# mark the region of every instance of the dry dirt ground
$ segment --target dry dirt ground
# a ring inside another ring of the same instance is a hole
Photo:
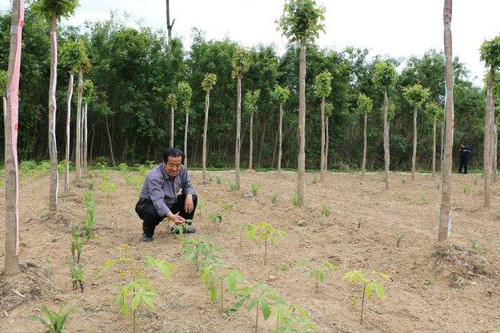
[[[229,191],[227,179],[234,180],[234,172],[210,172],[210,176],[220,176],[221,182],[202,183],[201,172],[191,172],[194,185],[202,202],[207,204],[195,218],[196,236],[208,236],[223,249],[221,258],[225,265],[243,271],[246,285],[265,281],[288,302],[302,306],[308,311],[321,332],[490,332],[500,329],[500,230],[499,226],[500,184],[494,186],[495,193],[490,210],[482,208],[482,175],[453,175],[453,220],[450,240],[453,245],[436,255],[437,223],[440,198],[439,180],[420,173],[414,183],[407,173],[391,173],[391,190],[384,192],[383,173],[371,173],[362,178],[360,174],[329,173],[321,184],[315,181],[316,174],[307,174],[306,209],[302,210],[292,205],[292,194],[296,187],[296,173],[287,172],[283,175],[245,171],[242,175],[242,189],[240,193]],[[167,233],[167,223],[159,224],[153,243],[141,243],[141,222],[133,210],[138,197],[137,189],[126,183],[124,173],[112,171],[112,180],[119,188],[114,194],[106,195],[100,186],[102,171],[93,171],[88,179],[73,184],[69,195],[60,198],[60,213],[55,217],[47,217],[49,174],[22,178],[20,190],[21,233],[21,260],[23,273],[12,279],[0,278],[0,332],[45,332],[40,324],[29,319],[32,315],[40,315],[40,305],[45,304],[52,309],[76,307],[66,326],[66,332],[132,332],[132,319],[118,314],[118,304],[113,302],[122,282],[118,269],[112,269],[99,278],[98,274],[107,260],[129,257],[139,266],[147,254],[173,263],[178,267],[171,280],[167,280],[156,271],[148,269],[147,274],[158,293],[154,310],[141,309],[138,314],[138,332],[254,332],[254,313],[241,309],[230,316],[219,311],[219,304],[212,303],[193,266],[183,258],[180,240]],[[98,218],[96,237],[84,247],[82,255],[86,281],[84,293],[72,291],[68,266],[70,254],[70,227],[84,223],[83,190],[92,182]],[[392,281],[383,283],[387,296],[384,300],[374,299],[366,304],[363,326],[359,324],[359,304],[353,305],[352,296],[360,294],[360,287],[347,284],[342,278],[346,272],[358,269],[368,272],[374,270],[388,274]],[[269,248],[268,263],[263,265],[263,249],[245,239],[240,249],[238,233],[231,231],[244,222],[254,223],[265,220],[287,233],[286,238]],[[322,260],[338,264],[341,270],[328,276],[317,294],[309,271]],[[225,215],[220,233],[215,230],[208,218],[214,211]],[[260,318],[258,332],[272,332],[276,319],[265,322]],[[250,193],[250,184],[258,184],[260,188],[255,198]],[[482,250],[479,254],[471,250],[471,243],[474,239]],[[331,210],[331,216],[322,216],[323,204]],[[0,243],[4,242],[4,223],[0,227]],[[277,193],[277,204],[271,204],[270,195]],[[0,249],[0,263],[5,259],[3,245]],[[402,234],[400,246],[396,247],[396,237]],[[227,297],[226,304],[234,304],[235,300]],[[4,211],[4,200],[0,201],[0,211]],[[5,195],[2,187],[0,197]]]

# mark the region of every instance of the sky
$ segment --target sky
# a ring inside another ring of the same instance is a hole
[[[347,46],[368,48],[372,56],[377,54],[398,58],[402,57],[407,58],[413,55],[420,56],[430,49],[443,50],[443,31],[442,14],[444,0],[316,0],[318,4],[326,6],[325,33],[321,34],[317,42],[320,46],[340,50]],[[277,30],[275,21],[281,16],[284,0],[170,0],[171,18],[176,20],[173,29],[173,36],[182,38],[188,47],[191,41],[191,28],[196,27],[204,31],[207,39],[220,39],[227,36],[245,46],[250,47],[259,43],[268,44],[273,43],[282,51],[288,41]],[[481,85],[485,64],[480,62],[479,48],[484,39],[490,39],[500,34],[500,0],[454,0],[453,5],[452,31],[453,35],[453,53],[463,61],[471,73],[470,77],[477,85]],[[80,25],[89,20],[102,20],[108,18],[111,10],[129,14],[128,23],[133,26],[140,20],[143,25],[159,29],[165,29],[166,25],[165,0],[80,0],[81,5],[74,16],[68,20],[64,20],[62,24]],[[0,10],[7,11],[10,1],[0,0]]]

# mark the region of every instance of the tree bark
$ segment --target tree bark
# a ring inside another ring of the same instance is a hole
[[[22,38],[22,29],[24,17],[24,0],[13,0],[11,20],[9,57],[8,64],[6,97],[3,98],[4,117],[5,151],[5,240],[5,257],[4,274],[7,276],[15,275],[19,270],[18,262],[19,250],[19,213],[18,209],[19,197],[18,167],[17,148],[18,126],[18,101],[20,70]]]
[[[412,164],[412,181],[416,180],[415,179],[416,167],[416,162],[417,142],[417,109],[415,106],[414,110],[413,121],[413,145]]]
[[[493,126],[493,139],[492,164],[492,170],[493,182],[497,182],[498,166],[497,162],[498,160],[498,124],[496,119],[494,119]]]
[[[202,163],[203,171],[203,180],[206,181],[207,179],[207,139],[208,127],[209,109],[210,99],[209,94],[210,96],[210,90],[207,90],[205,101],[205,108],[204,112],[205,116],[204,122],[203,143]]]
[[[51,168],[50,175],[50,185],[49,208],[49,212],[56,212],[58,207],[58,163],[56,137],[56,111],[57,107],[56,102],[57,72],[57,17],[54,12],[51,17],[50,42],[50,72],[49,95],[49,124],[48,128],[49,144],[49,151]]]
[[[112,141],[110,133],[109,126],[108,118],[106,116],[106,128],[109,141],[109,144],[110,150],[113,166],[115,166],[115,161],[113,152],[113,148]]]
[[[277,169],[278,173],[281,173],[282,153],[282,143],[283,139],[282,130],[283,110],[283,106],[280,104],[279,124],[279,143],[278,158],[278,162]]]
[[[325,133],[326,137],[325,150],[324,170],[324,171],[328,171],[328,159],[329,141],[329,117],[325,117]]]
[[[183,164],[187,169],[188,163],[187,144],[188,140],[188,135],[189,117],[189,113],[187,109],[184,111],[186,112],[185,119],[185,124],[184,143],[184,160]]]
[[[235,155],[235,178],[237,186],[237,190],[240,191],[240,152],[241,144],[240,140],[241,130],[241,83],[242,75],[240,74],[237,78],[237,117],[236,132]]]
[[[252,169],[253,159],[253,122],[254,114],[255,113],[251,112],[250,121],[249,144],[249,162],[248,169],[250,170]]]
[[[453,63],[452,40],[451,26],[452,12],[452,0],[445,0],[443,15],[444,27],[444,45],[446,61],[446,70],[445,74],[446,88],[446,101],[445,105],[446,123],[446,135],[444,151],[444,155],[442,177],[442,196],[440,208],[440,215],[438,237],[438,243],[445,242],[449,234],[451,225],[451,197],[452,175],[453,132],[454,130],[454,98],[453,94],[454,88],[454,74]]]
[[[491,145],[493,113],[493,88],[494,70],[492,66],[488,74],[487,92],[486,99],[486,110],[484,130],[484,152],[483,156],[484,174],[484,207],[490,207],[491,203],[490,197],[491,195],[491,170],[492,162],[491,149]]]
[[[389,135],[388,112],[388,99],[387,92],[385,89],[384,94],[384,99],[383,103],[384,113],[384,138],[383,142],[384,148],[385,173],[385,190],[389,189],[390,181],[390,170],[389,172],[390,164],[390,158]]]
[[[67,108],[66,131],[66,140],[65,163],[65,170],[64,183],[64,187],[66,194],[69,190],[69,179],[70,151],[71,139],[70,141],[71,135],[70,129],[71,117],[71,103],[73,91],[74,77],[73,73],[71,70],[68,87],[67,102]]]
[[[171,118],[170,135],[170,148],[173,148],[174,146],[174,125],[175,127],[174,119],[175,113],[174,108],[175,107],[171,106]]]
[[[320,109],[321,135],[321,146],[320,167],[320,180],[323,181],[324,179],[325,153],[325,123],[325,117],[324,113],[325,101],[325,97],[322,97]]]
[[[75,154],[75,161],[76,173],[77,179],[80,179],[82,175],[81,164],[81,136],[82,127],[81,129],[82,107],[83,91],[84,87],[83,82],[83,69],[80,65],[79,73],[79,77],[77,89],[78,96],[77,97],[77,108],[76,127],[76,131]]]
[[[268,117],[266,117],[261,137],[260,148],[259,153],[257,166],[260,170],[261,167],[262,155],[262,153],[264,149],[264,145],[266,134],[268,119]]]
[[[363,140],[364,144],[363,151],[362,170],[362,175],[364,175],[366,171],[366,165],[367,147],[367,114],[365,111],[364,118],[364,138]]]
[[[170,11],[169,0],[166,0],[166,7],[167,25],[168,38],[167,40],[168,44],[167,45],[167,49],[170,53],[171,47],[171,41],[172,29],[175,22],[175,18],[170,24]]]
[[[436,178],[435,177],[436,158],[436,131],[437,119],[435,116],[433,124],[433,143],[432,162],[432,179]]]
[[[87,128],[88,110],[88,105],[89,104],[85,103],[84,112],[84,119],[83,130],[84,134],[83,145],[83,169],[84,175],[86,175],[88,171],[88,163],[87,159],[88,147],[87,142],[88,144],[88,132]]]
[[[304,207],[305,190],[305,143],[306,139],[305,135],[306,115],[305,84],[306,72],[306,39],[302,39],[300,42],[300,52],[299,75],[299,137],[300,135],[299,143],[298,166],[298,206],[302,208]]]

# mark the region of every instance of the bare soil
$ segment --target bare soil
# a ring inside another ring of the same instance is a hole
[[[207,205],[197,212],[194,223],[198,232],[192,237],[207,236],[223,248],[221,258],[225,265],[243,271],[247,285],[259,282],[267,282],[288,302],[302,306],[308,311],[321,332],[489,332],[500,329],[500,221],[498,208],[500,204],[500,184],[494,184],[495,193],[490,210],[482,207],[482,175],[453,175],[453,219],[449,247],[436,248],[440,194],[439,177],[433,180],[429,174],[418,174],[415,183],[407,173],[391,173],[391,190],[384,191],[383,173],[366,174],[328,173],[323,183],[313,181],[317,174],[307,174],[306,208],[302,210],[292,205],[292,195],[296,187],[296,173],[287,172],[282,175],[272,173],[242,172],[242,193],[230,192],[227,181],[234,178],[234,172],[209,172],[210,176],[219,176],[223,181],[203,184],[200,171],[190,174],[200,199]],[[52,309],[77,307],[66,325],[66,332],[132,332],[132,318],[118,314],[118,304],[113,301],[122,280],[118,269],[112,269],[101,277],[97,276],[107,260],[129,257],[140,267],[146,254],[174,263],[177,268],[172,279],[168,281],[156,271],[148,269],[147,274],[158,293],[153,310],[141,308],[138,315],[138,332],[254,332],[254,313],[241,309],[230,316],[220,312],[218,303],[212,303],[193,266],[182,257],[181,240],[169,234],[165,220],[159,225],[152,243],[141,243],[141,223],[134,210],[138,196],[137,189],[126,183],[123,173],[112,171],[112,180],[119,188],[114,194],[106,195],[100,185],[102,172],[96,171],[79,183],[73,182],[69,195],[60,195],[60,213],[53,217],[47,216],[49,183],[48,175],[25,177],[20,186],[21,240],[21,273],[12,278],[0,277],[0,332],[44,332],[42,326],[28,318],[40,314],[40,305],[45,304]],[[95,238],[84,247],[81,261],[84,266],[86,282],[84,293],[72,290],[68,265],[70,256],[71,226],[82,225],[85,215],[82,191],[93,182],[98,221]],[[352,298],[361,292],[360,287],[349,285],[342,278],[346,272],[359,269],[368,272],[374,270],[388,274],[392,281],[383,283],[387,296],[383,301],[376,298],[366,303],[363,326],[359,324],[359,304],[353,305]],[[286,232],[288,237],[269,248],[267,265],[263,266],[263,249],[244,239],[240,248],[239,234],[233,231],[243,222],[255,223],[263,220]],[[310,270],[323,261],[331,261],[342,269],[328,276],[316,294]],[[219,233],[210,222],[209,215],[215,211],[226,216]],[[260,317],[259,332],[271,332],[276,321],[271,317],[266,323]],[[256,197],[250,194],[250,184],[258,184],[260,188]],[[470,249],[474,239],[483,250],[478,253]],[[332,211],[327,218],[321,213],[324,204]],[[4,224],[0,228],[0,243],[4,242]],[[277,204],[271,204],[271,194],[278,194]],[[0,262],[4,262],[4,246],[0,250]],[[398,248],[395,238],[404,233]],[[226,304],[234,304],[235,300],[227,297]],[[0,212],[6,207],[1,199]]]

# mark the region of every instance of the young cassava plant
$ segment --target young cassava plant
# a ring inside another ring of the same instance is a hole
[[[310,273],[310,277],[315,279],[316,285],[316,293],[319,293],[319,282],[323,283],[325,279],[331,272],[339,270],[338,266],[330,262],[323,262],[322,264],[314,267]]]
[[[277,243],[280,239],[285,237],[286,233],[282,230],[276,229],[269,223],[265,222],[260,222],[255,225],[247,224],[247,238],[251,241],[258,243],[260,247],[264,243],[264,266],[267,262],[267,248],[269,241],[273,244]]]
[[[210,222],[216,226],[216,229],[218,233],[220,229],[220,224],[223,222],[224,218],[224,217],[222,214],[218,213],[212,213],[210,216]]]
[[[30,319],[39,322],[47,329],[49,333],[63,333],[64,326],[68,319],[70,314],[76,310],[73,308],[65,312],[64,313],[62,307],[58,312],[56,311],[49,310],[46,305],[42,305],[41,312],[46,316],[47,320],[37,316],[30,317]]]
[[[84,202],[86,210],[86,216],[84,225],[85,231],[85,237],[89,238],[93,238],[94,236],[94,228],[97,222],[97,221],[95,217],[95,205],[93,201],[92,195],[92,191],[85,191],[84,194]]]
[[[87,243],[88,239],[86,236],[80,237],[80,236],[76,228],[72,228],[71,233],[72,236],[71,249],[73,261],[77,263],[79,263],[82,250],[84,245]]]
[[[72,259],[71,257],[69,266],[70,270],[72,284],[72,288],[73,290],[77,290],[79,284],[81,292],[83,293],[84,289],[84,285],[83,268],[80,264],[74,262],[73,257]]]

